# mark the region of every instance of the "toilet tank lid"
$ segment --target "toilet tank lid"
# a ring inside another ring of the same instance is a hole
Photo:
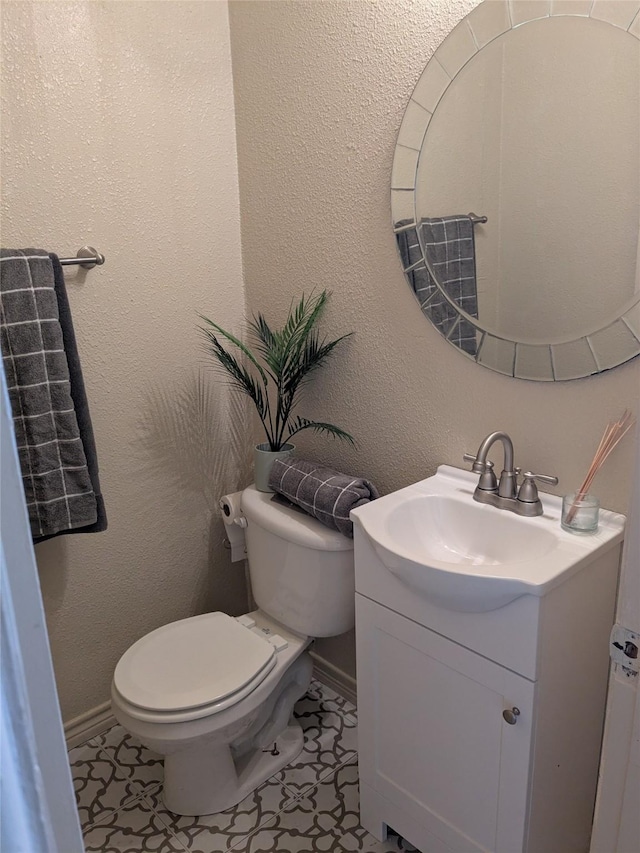
[[[287,541],[315,550],[328,551],[342,551],[353,550],[353,541],[337,531],[329,528],[297,507],[286,506],[281,497],[272,493],[259,492],[253,484],[242,492],[241,508],[249,523],[253,521]]]

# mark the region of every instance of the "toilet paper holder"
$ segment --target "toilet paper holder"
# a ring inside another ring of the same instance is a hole
[[[222,517],[226,530],[226,536],[223,542],[225,548],[231,551],[231,562],[247,559],[246,542],[244,530],[247,526],[247,520],[242,512],[241,505],[242,491],[231,494],[222,496],[219,501],[219,505],[222,512]]]

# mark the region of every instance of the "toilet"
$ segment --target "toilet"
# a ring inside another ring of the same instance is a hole
[[[164,803],[170,811],[183,815],[204,815],[226,810],[242,800],[264,781],[296,758],[303,746],[303,732],[292,715],[294,703],[305,693],[311,680],[312,662],[307,650],[314,637],[337,636],[354,626],[354,575],[353,542],[275,496],[249,487],[242,492],[241,506],[246,525],[245,532],[252,591],[258,610],[236,618],[218,611],[173,622],[147,634],[126,651],[115,668],[111,694],[113,713],[120,724],[150,749],[165,757]]]

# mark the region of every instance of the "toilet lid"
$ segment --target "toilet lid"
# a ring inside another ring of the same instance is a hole
[[[215,703],[241,690],[252,681],[260,683],[275,664],[275,649],[267,640],[224,613],[216,612],[176,621],[151,632],[136,642],[121,658],[114,673],[114,683],[119,693],[132,704],[145,709],[160,711],[178,711]]]

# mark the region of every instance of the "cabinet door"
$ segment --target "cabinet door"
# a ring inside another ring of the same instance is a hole
[[[356,601],[358,668],[359,757],[361,780],[408,815],[451,851],[508,853],[524,850],[534,694],[534,683],[357,594]],[[515,706],[521,711],[514,726],[506,723],[502,712]],[[419,847],[420,838],[409,839]]]

